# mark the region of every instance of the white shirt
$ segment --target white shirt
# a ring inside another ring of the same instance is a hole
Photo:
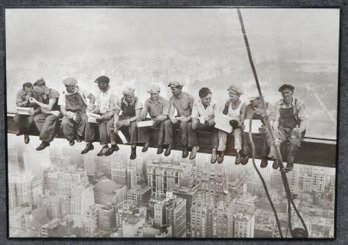
[[[98,91],[96,99],[96,113],[104,114],[105,113],[117,109],[115,108],[119,108],[119,100],[115,92],[110,88],[105,92],[104,92],[100,90]]]
[[[218,108],[217,103],[214,99],[212,99],[210,105],[205,108],[203,105],[201,100],[199,99],[194,101],[196,102],[193,104],[192,115],[191,113],[192,118],[204,118],[205,121],[215,118],[216,113]]]

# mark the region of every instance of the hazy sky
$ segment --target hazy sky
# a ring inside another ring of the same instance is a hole
[[[239,24],[235,9],[11,9],[6,11],[6,34],[7,62],[10,67],[31,61],[48,58],[68,60],[77,59],[81,61],[86,59],[153,52],[180,52],[201,47],[217,47],[221,45],[230,45],[239,48],[242,42]],[[295,50],[301,52],[303,59],[327,59],[335,62],[338,54],[325,47],[331,47],[338,42],[338,9],[242,9],[244,19],[251,44],[257,53],[259,36],[262,36],[262,45],[271,44],[263,48],[273,52],[281,44],[289,50]]]

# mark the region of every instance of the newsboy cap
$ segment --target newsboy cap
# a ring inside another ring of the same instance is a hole
[[[159,93],[160,91],[160,87],[158,85],[154,85],[154,84],[150,86],[148,90],[147,88],[147,92],[150,93]]]
[[[247,98],[249,99],[247,100],[252,101],[258,99],[260,99],[260,96],[259,95],[255,95]]]
[[[103,76],[99,76],[95,81],[95,83],[104,82],[109,83],[110,80],[109,77],[102,75]]]
[[[285,89],[291,89],[289,90],[294,91],[295,87],[293,85],[289,84],[283,84],[283,85],[279,87],[278,91],[281,92]]]
[[[231,85],[227,90],[231,92],[233,92],[240,95],[244,93],[243,92],[240,87],[233,85]]]
[[[169,81],[168,87],[182,87],[185,85],[181,82],[177,81],[171,81],[170,83]]]
[[[135,90],[135,89],[130,87],[126,87],[122,92],[122,93],[124,96],[129,95],[133,95]]]
[[[69,77],[67,79],[66,77],[63,81],[64,85],[67,86],[72,86],[77,84],[77,80],[75,78]]]

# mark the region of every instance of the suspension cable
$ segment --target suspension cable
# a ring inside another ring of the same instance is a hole
[[[262,94],[260,83],[258,78],[255,66],[253,61],[250,47],[247,35],[245,29],[244,23],[242,15],[240,8],[237,8],[237,11],[241,28],[243,35],[246,48],[250,65],[253,73],[257,88],[260,98],[264,117],[263,117],[270,136],[271,137],[272,145],[274,145],[276,152],[276,160],[279,165],[284,188],[287,196],[288,202],[288,212],[289,218],[288,216],[289,227],[292,237],[298,238],[299,237],[308,237],[308,232],[307,227],[293,200],[286,174],[279,146],[276,142],[276,138],[271,126],[267,113],[267,111],[263,95]],[[302,224],[304,229],[300,228],[295,228],[297,229],[292,230],[291,219],[291,209],[290,202],[293,207]],[[266,193],[269,192],[265,187]],[[253,144],[253,140],[251,136],[251,141]],[[280,232],[281,236],[282,238],[282,234]],[[260,179],[263,180],[263,178]]]
[[[250,119],[249,124],[249,133],[248,131],[249,139],[251,144],[252,154],[252,161],[254,168],[256,171],[261,180],[262,183],[267,197],[273,211],[276,221],[279,233],[281,238],[284,238],[282,232],[281,227],[276,209],[275,208],[273,202],[271,198],[266,184],[264,179],[257,166],[255,162],[255,144],[253,140],[252,131],[252,119]]]

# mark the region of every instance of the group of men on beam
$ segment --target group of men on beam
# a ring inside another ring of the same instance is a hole
[[[197,131],[209,131],[211,136],[211,163],[223,163],[227,140],[229,133],[215,128],[215,118],[218,113],[224,114],[231,118],[230,123],[233,129],[234,147],[236,154],[235,164],[247,164],[251,150],[248,132],[243,132],[245,119],[259,119],[265,124],[266,115],[270,120],[277,140],[273,145],[268,129],[264,126],[265,138],[261,152],[261,167],[266,168],[269,159],[273,159],[273,169],[279,167],[275,151],[275,144],[279,145],[287,163],[286,170],[292,170],[295,157],[305,133],[306,119],[304,103],[293,97],[295,87],[290,84],[283,84],[279,89],[283,98],[272,107],[266,102],[266,114],[259,96],[249,98],[248,104],[241,101],[240,97],[244,92],[237,86],[233,85],[228,88],[228,98],[221,112],[216,101],[212,96],[212,91],[205,86],[198,91],[199,99],[195,101],[192,95],[183,91],[183,83],[176,81],[172,81],[168,84],[173,96],[168,100],[160,96],[160,87],[154,84],[146,91],[151,95],[143,104],[135,94],[135,88],[127,88],[122,91],[123,96],[120,100],[110,85],[110,79],[106,76],[100,76],[95,81],[98,85],[99,90],[96,96],[78,86],[77,80],[71,77],[64,79],[65,90],[60,94],[55,90],[47,87],[44,80],[40,79],[33,84],[24,82],[22,89],[17,94],[16,103],[17,107],[34,107],[34,115],[15,115],[14,121],[18,129],[17,135],[24,135],[25,144],[29,143],[29,135],[34,124],[39,129],[41,144],[35,149],[39,151],[48,147],[55,136],[57,122],[62,117],[61,128],[71,147],[77,142],[86,141],[86,147],[80,154],[85,154],[94,149],[94,142],[97,128],[99,132],[101,148],[97,156],[108,156],[119,149],[116,143],[118,132],[120,131],[129,135],[131,148],[130,159],[136,159],[136,147],[141,137],[145,141],[142,152],[147,152],[151,138],[147,128],[137,128],[138,122],[146,120],[150,117],[154,123],[152,127],[157,129],[159,133],[157,144],[157,154],[163,154],[169,156],[173,147],[173,129],[177,127],[180,131],[183,158],[194,159],[199,149],[199,142],[197,138]],[[95,123],[89,122],[87,116],[87,112],[99,115]]]

